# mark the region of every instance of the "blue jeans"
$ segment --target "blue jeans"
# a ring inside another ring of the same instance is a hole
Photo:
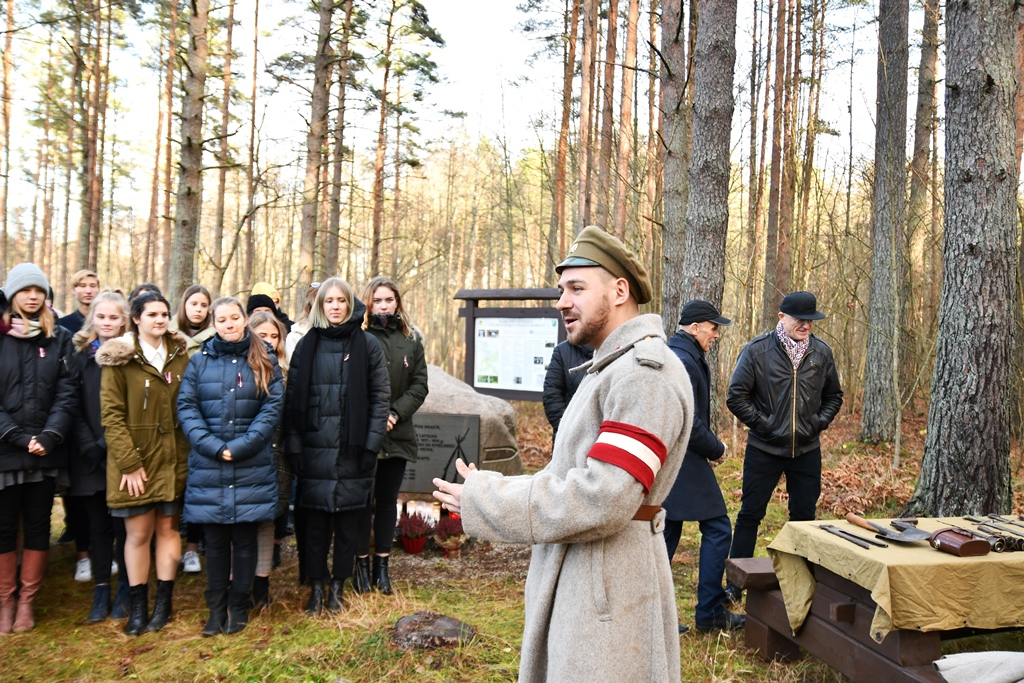
[[[752,557],[756,546],[758,527],[766,512],[767,506],[782,475],[786,475],[786,488],[789,495],[789,520],[794,521],[815,520],[816,506],[821,490],[821,454],[820,447],[795,458],[775,456],[748,444],[745,452],[743,475],[741,509],[737,517],[732,548],[729,556],[735,558]]]
[[[698,571],[697,600],[695,611],[695,620],[699,622],[710,621],[717,614],[725,610],[724,605],[726,598],[722,583],[724,572],[732,538],[730,521],[727,514],[698,522],[701,536]],[[678,545],[683,521],[667,520],[664,534],[670,561]]]

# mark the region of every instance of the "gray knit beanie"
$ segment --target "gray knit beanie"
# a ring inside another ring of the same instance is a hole
[[[12,300],[15,294],[29,287],[34,286],[41,288],[47,294],[50,290],[49,283],[45,275],[39,267],[31,263],[21,263],[14,266],[9,272],[2,291],[8,300]]]

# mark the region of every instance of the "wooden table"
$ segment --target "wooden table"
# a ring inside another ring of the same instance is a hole
[[[745,634],[748,647],[757,648],[764,659],[795,659],[804,648],[856,682],[939,683],[943,680],[930,664],[941,656],[942,640],[1024,626],[1024,597],[1018,587],[1024,584],[1024,553],[991,554],[977,558],[960,558],[931,549],[924,541],[907,546],[862,549],[817,527],[825,522],[872,539],[870,533],[841,521],[788,523],[769,547],[771,557],[729,561],[727,572],[731,581],[747,589],[747,624]],[[921,520],[923,529],[942,528],[936,520]]]

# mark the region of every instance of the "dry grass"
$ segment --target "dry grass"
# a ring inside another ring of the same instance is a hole
[[[311,620],[301,611],[307,594],[296,585],[294,549],[286,548],[284,565],[271,577],[274,605],[255,616],[246,630],[235,637],[200,638],[206,614],[202,598],[205,575],[186,575],[178,581],[175,594],[176,619],[161,632],[130,639],[120,632],[121,623],[109,621],[93,626],[84,620],[90,604],[90,586],[73,582],[74,551],[69,545],[55,548],[40,600],[36,630],[0,640],[1,681],[302,681],[330,683],[348,681],[515,681],[523,620],[522,591],[529,559],[529,548],[470,542],[459,560],[445,560],[435,548],[413,557],[397,550],[391,564],[397,592],[394,597],[350,595],[344,613]],[[840,516],[850,509],[880,515],[897,511],[911,494],[923,443],[923,425],[912,420],[904,424],[904,464],[898,471],[891,468],[892,453],[887,447],[869,447],[856,441],[859,426],[856,417],[842,416],[826,434],[821,517]],[[682,681],[718,683],[830,683],[846,680],[812,656],[794,664],[766,663],[744,648],[742,634],[700,634],[693,631],[681,637]],[[477,630],[477,638],[459,649],[407,652],[390,644],[391,629],[400,617],[427,608],[464,620]],[[528,472],[541,468],[550,457],[551,433],[539,404],[516,403],[520,444]],[[681,621],[693,624],[699,536],[695,523],[687,525],[673,567]],[[741,488],[743,433],[739,430],[729,458],[717,470],[732,517],[738,510]],[[776,493],[763,526],[758,554],[786,521],[784,484]],[[1020,639],[1004,637],[997,647],[1021,650]],[[955,647],[987,648],[991,643],[961,643]]]

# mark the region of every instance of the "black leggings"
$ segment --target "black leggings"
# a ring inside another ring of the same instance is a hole
[[[373,517],[374,549],[376,554],[389,554],[393,546],[397,517],[397,501],[407,462],[404,458],[393,457],[379,460],[375,478],[375,499],[373,505],[364,509],[361,513],[358,530],[356,554],[361,557],[369,554],[371,516]]]
[[[202,524],[206,540],[207,584],[209,591],[225,591],[230,583],[232,591],[242,593],[251,593],[257,560],[257,531],[259,524],[255,522],[230,524]]]
[[[307,579],[315,581],[326,581],[328,577],[327,557],[333,533],[334,546],[333,561],[333,578],[341,580],[352,575],[356,540],[356,530],[362,511],[358,510],[330,513],[319,510],[304,509],[305,527],[302,536],[306,548],[305,559],[305,574]]]
[[[69,530],[73,539],[78,553],[88,552],[90,540],[92,534],[90,524],[92,520],[83,502],[87,496],[71,496],[64,493],[63,500],[65,511],[65,524]],[[104,509],[105,507],[105,491],[99,494],[104,497]]]
[[[74,509],[80,510],[84,514],[87,521],[85,525],[89,530],[87,541],[94,583],[97,585],[110,584],[111,562],[115,554],[113,546],[115,537],[114,522],[107,509],[105,490],[86,496],[66,497],[64,502],[75,501]],[[124,568],[123,549],[124,532],[122,520],[117,557],[120,567]]]
[[[22,484],[17,484],[0,489],[0,554],[11,552],[16,549],[19,520],[22,524],[24,531],[23,548],[27,550],[47,551],[49,547],[50,527],[50,515],[53,504],[56,482],[55,477],[43,477],[42,481]]]

